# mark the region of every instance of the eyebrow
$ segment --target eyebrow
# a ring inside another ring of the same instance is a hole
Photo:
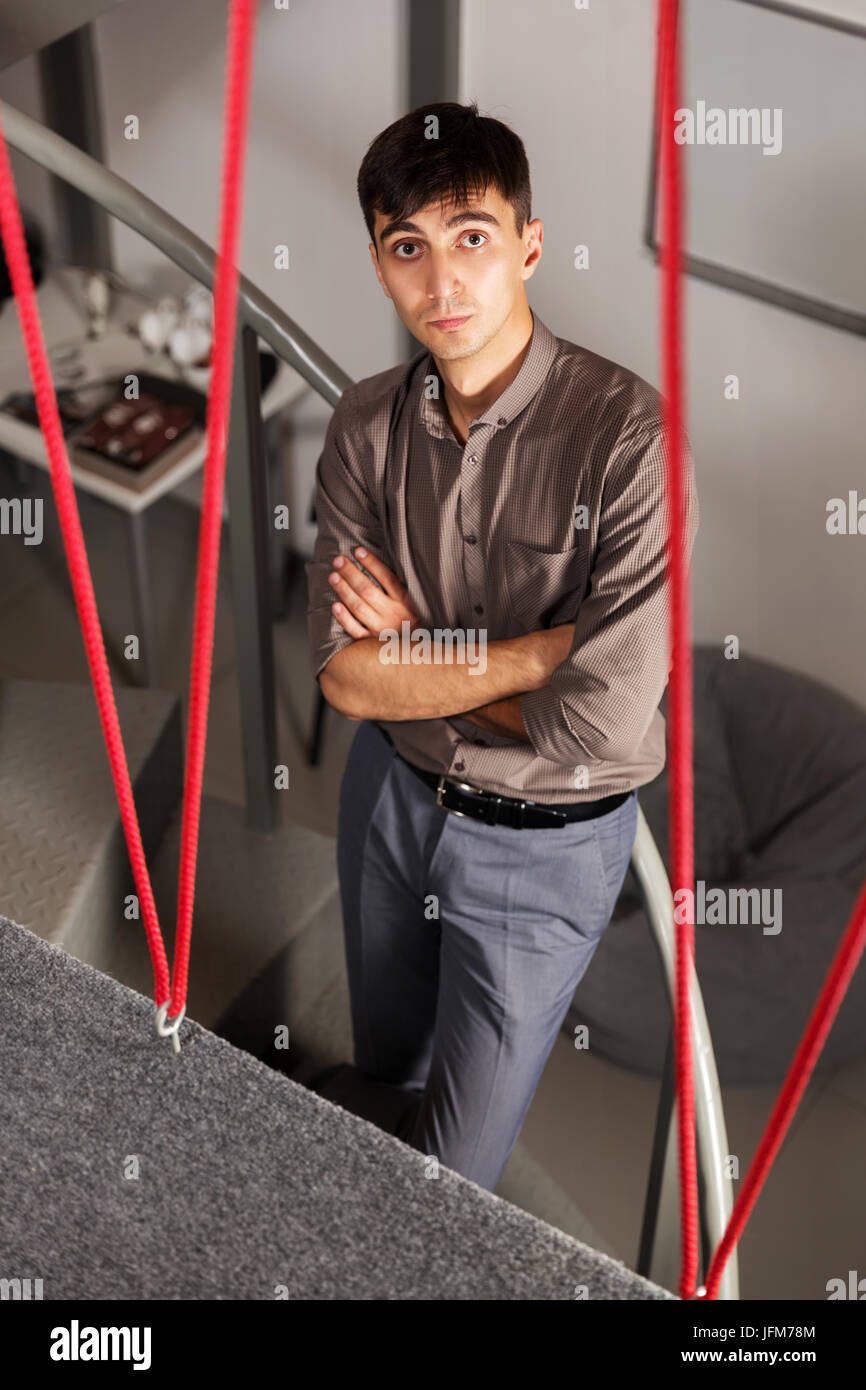
[[[498,219],[491,214],[480,210],[468,209],[455,214],[447,221],[446,226],[450,228],[472,221],[480,221],[497,227],[501,226]],[[397,233],[411,233],[423,236],[422,229],[416,224],[407,220],[395,220],[385,225],[380,234],[380,241],[383,246],[387,238]]]

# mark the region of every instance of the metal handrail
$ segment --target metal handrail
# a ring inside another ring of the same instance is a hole
[[[692,1054],[695,1077],[695,1123],[704,1262],[704,1270],[718,1247],[733,1211],[733,1181],[723,1168],[729,1153],[719,1079],[701,991],[692,963],[690,985]],[[673,1099],[672,1050],[668,1049],[663,1079],[638,1272],[675,1291],[678,1283],[679,1247],[676,1237],[680,1228],[678,1198],[677,1145]],[[675,941],[673,896],[667,872],[642,808],[638,805],[638,825],[630,863],[642,893],[653,939],[660,955],[669,1001],[675,999]],[[739,1299],[737,1252],[734,1248],[722,1274],[717,1295],[719,1299]]]
[[[27,157],[79,190],[161,250],[167,257],[191,277],[214,291],[216,253],[214,249],[135,187],[65,139],[7,103],[0,100],[0,115],[7,142]],[[238,287],[238,319],[264,339],[278,356],[292,367],[333,407],[353,381],[305,332],[248,279],[241,274]]]
[[[266,494],[254,334],[260,337],[333,407],[353,380],[284,312],[243,275],[238,276],[238,334],[229,447],[248,467],[227,471],[231,514],[238,519],[237,551],[243,559],[245,589],[235,598],[238,636],[252,643],[246,668],[258,664],[257,671],[242,688],[242,717],[246,750],[254,749],[260,777],[247,775],[248,816],[252,797],[255,801],[254,825],[268,831],[273,819],[270,770],[274,750],[272,662],[268,624],[263,613],[265,578],[262,568],[262,510]],[[0,116],[8,144],[83,193],[157,247],[173,263],[213,291],[216,263],[214,249],[121,177],[37,121],[0,100]],[[727,1144],[717,1072],[701,994],[693,972],[691,1025],[696,1072],[695,1105],[699,1168],[704,1184],[702,1203],[706,1236],[715,1251],[732,1210],[732,1184],[722,1173]],[[675,1289],[677,1276],[672,1232],[678,1230],[672,1113],[662,1096],[657,1127],[664,1141],[661,1173],[650,1173],[657,1190],[647,1201],[644,1246],[649,1267],[644,1273],[666,1287]],[[667,875],[641,807],[632,860],[672,1000],[674,991],[673,900]],[[719,1298],[739,1297],[735,1251],[721,1278]],[[252,611],[255,622],[243,622]],[[667,1243],[657,1240],[660,1229]]]

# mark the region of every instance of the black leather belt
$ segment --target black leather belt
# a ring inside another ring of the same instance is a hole
[[[397,753],[397,757],[423,781],[436,791],[436,803],[457,815],[479,820],[491,825],[504,824],[516,829],[563,826],[568,823],[603,816],[624,803],[631,793],[623,792],[592,801],[553,806],[496,794],[470,784],[419,768]]]

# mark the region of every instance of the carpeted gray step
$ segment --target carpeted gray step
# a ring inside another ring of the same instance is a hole
[[[591,1300],[671,1300],[674,1296],[605,1256],[444,1168],[431,1178],[429,1158],[285,1078],[190,1021],[182,1024],[180,1056],[153,1033],[153,1003],[6,919],[0,917],[0,1043],[5,1061],[0,1117],[4,1140],[0,1243],[7,1272],[43,1280],[45,1299],[272,1299],[282,1294],[294,1299],[574,1299],[583,1290]]]
[[[55,942],[98,968],[106,969],[116,936],[132,929],[124,914],[124,897],[135,890],[95,697],[90,685],[3,678],[0,687],[0,910],[38,935]],[[173,694],[156,690],[119,687],[114,693],[146,858],[154,854],[167,820],[181,793],[183,771],[180,702]]]

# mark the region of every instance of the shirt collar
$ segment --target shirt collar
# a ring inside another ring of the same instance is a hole
[[[557,354],[557,339],[530,307],[533,321],[533,330],[528,349],[517,375],[485,412],[472,421],[470,430],[479,425],[489,425],[496,429],[506,426],[524,409],[542,385]],[[444,398],[428,398],[425,387],[430,375],[439,378],[432,352],[423,361],[420,380],[419,419],[430,435],[457,441],[447,416]]]

